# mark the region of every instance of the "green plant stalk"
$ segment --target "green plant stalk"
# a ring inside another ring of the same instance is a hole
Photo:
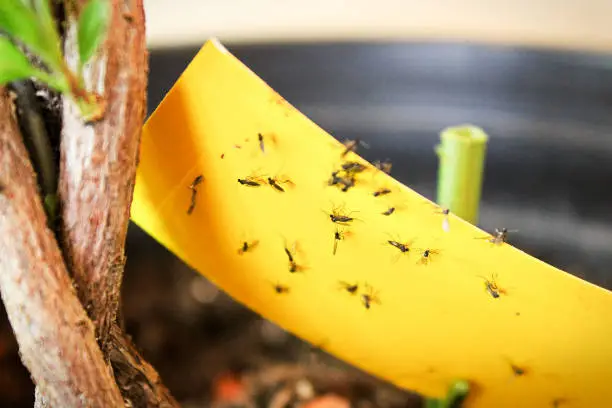
[[[482,187],[484,166],[488,136],[481,128],[469,125],[445,128],[440,134],[441,142],[435,149],[439,159],[437,194],[437,202],[441,207],[450,209],[454,214],[475,225],[478,221],[478,213]]]
[[[469,392],[469,383],[464,380],[456,381],[450,386],[445,399],[426,398],[424,408],[460,408],[464,400],[467,396]]]

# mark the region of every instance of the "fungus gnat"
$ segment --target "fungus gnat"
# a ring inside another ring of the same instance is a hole
[[[260,149],[265,155],[265,148],[264,137],[262,133],[258,133],[258,140]]]
[[[369,147],[367,143],[364,142],[357,138],[358,139],[350,140],[346,139],[342,144],[346,147],[341,155],[342,157],[346,156],[349,152],[356,152],[358,147],[361,146],[367,148]]]
[[[286,286],[279,284],[274,284],[273,287],[274,291],[278,294],[285,294],[290,292],[290,288]]]
[[[378,160],[374,162],[374,166],[378,169],[382,171],[387,174],[391,174],[392,165],[391,161],[387,159],[383,161],[378,161]]]
[[[338,244],[340,241],[345,239],[345,237],[348,233],[338,228],[337,227],[334,233],[333,254],[334,255],[336,254],[338,246]]]
[[[374,192],[373,195],[375,197],[377,197],[389,194],[392,192],[390,189],[386,188],[382,188]]]
[[[485,290],[495,299],[499,298],[501,294],[505,294],[505,290],[500,288],[496,281],[497,275],[493,274],[490,279],[481,276],[485,281]]]
[[[374,290],[374,288],[367,284],[365,286],[366,292],[361,295],[361,300],[365,308],[369,310],[371,308],[372,304],[381,304],[380,300],[378,296],[378,292]]]
[[[191,195],[190,206],[188,207],[187,214],[190,215],[192,214],[196,206],[197,193],[198,193],[197,189],[203,180],[203,175],[198,175],[193,181],[189,187],[188,188],[192,191]]]
[[[421,256],[418,262],[418,264],[428,265],[431,260],[433,254],[434,255],[438,255],[440,251],[433,249],[425,249],[421,254]]]
[[[263,181],[257,178],[252,176],[249,176],[245,178],[238,178],[237,181],[242,185],[248,186],[251,187],[258,187],[263,184]]]
[[[359,287],[358,283],[350,283],[343,281],[339,281],[339,285],[340,289],[345,291],[352,295],[356,294],[359,288]]]
[[[251,251],[259,244],[259,240],[255,240],[251,242],[244,241],[241,246],[238,250],[238,254],[241,255],[247,252]]]
[[[352,174],[359,173],[365,170],[366,168],[367,167],[363,164],[358,162],[352,161],[348,161],[344,163],[343,163],[341,167],[346,173],[350,173]]]
[[[292,183],[291,180],[287,179],[280,179],[276,177],[267,177],[267,181],[269,185],[273,187],[276,190],[280,192],[285,192],[285,190],[283,186],[282,185],[284,184],[293,185],[293,181]]]
[[[394,213],[396,209],[394,208],[396,207],[389,207],[386,211],[382,212],[382,215],[388,216]]]
[[[350,216],[351,212],[348,213],[344,211],[343,207],[334,207],[331,213],[327,213],[331,221],[337,224],[348,226],[351,222],[355,220],[355,218]]]

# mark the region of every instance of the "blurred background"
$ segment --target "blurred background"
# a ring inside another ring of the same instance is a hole
[[[394,177],[434,200],[437,164],[434,148],[444,127],[468,123],[480,126],[490,135],[479,226],[490,231],[499,226],[520,230],[509,238],[512,244],[543,260],[598,285],[611,289],[612,239],[612,61],[612,2],[605,0],[504,0],[424,1],[313,0],[306,2],[271,0],[147,0],[146,5],[150,52],[149,113],[155,108],[205,40],[213,35],[297,108],[339,139],[362,138],[371,148],[360,152],[369,160],[392,159]],[[123,305],[127,328],[146,358],[154,364],[175,396],[187,407],[219,406],[231,395],[241,395],[255,406],[286,407],[291,399],[335,393],[355,407],[418,407],[419,399],[350,368],[302,342],[238,304],[180,262],[135,226],[131,226],[127,247],[128,256]],[[0,406],[32,406],[33,388],[20,362],[10,328],[3,316],[0,331]]]

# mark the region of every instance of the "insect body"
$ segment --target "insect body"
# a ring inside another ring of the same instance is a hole
[[[333,255],[335,255],[336,254],[339,241],[343,240],[345,237],[345,232],[337,228],[335,232],[334,233],[334,238]]]
[[[422,253],[420,258],[418,262],[419,264],[428,265],[431,260],[432,255],[436,255],[439,254],[439,251],[432,249],[425,249]]]
[[[198,175],[193,181],[189,187],[188,188],[192,191],[190,205],[187,211],[188,215],[192,214],[196,206],[197,190],[197,189],[199,185],[203,180],[203,175]]]
[[[368,146],[367,144],[359,139],[355,139],[353,140],[345,140],[343,143],[345,147],[345,149],[341,155],[342,157],[346,156],[349,152],[356,152],[357,149],[359,145],[360,145],[367,148]]]
[[[374,192],[373,195],[375,197],[377,197],[389,194],[390,192],[391,194],[391,190],[387,188],[383,188]]]
[[[374,289],[374,288],[369,285],[366,284],[366,292],[361,295],[361,300],[365,308],[369,310],[373,304],[379,304],[381,303],[377,293]]]
[[[342,281],[340,281],[339,284],[341,289],[346,291],[347,292],[352,295],[356,294],[359,288],[359,287],[358,283],[353,284]]]
[[[278,284],[274,284],[273,287],[274,291],[278,294],[284,294],[289,293],[290,289],[286,286]]]
[[[487,240],[492,243],[496,245],[500,245],[506,242],[507,241],[508,233],[512,232],[516,232],[518,230],[509,230],[506,228],[499,229],[495,228],[495,234]]]
[[[381,214],[388,216],[394,213],[396,209],[394,208],[396,207],[391,207],[389,208]]]
[[[260,149],[265,155],[265,150],[264,137],[262,133],[258,133],[258,140]]]
[[[328,215],[331,221],[338,224],[343,225],[349,225],[349,222],[350,223],[356,219],[343,211],[342,207],[334,207],[331,213],[329,214]]]
[[[248,177],[242,179],[238,177],[237,181],[242,185],[243,185],[251,187],[257,187],[261,185],[262,181],[255,177],[250,176]]]
[[[408,243],[402,243],[397,241],[391,240],[386,241],[392,246],[396,248],[402,253],[406,253],[410,251],[410,248]]]
[[[492,297],[496,299],[500,297],[500,294],[505,294],[505,290],[500,288],[497,283],[496,280],[496,274],[493,274],[491,278],[491,279],[486,278],[482,277],[485,281],[485,289]]]
[[[292,273],[299,272],[303,270],[304,268],[297,264],[295,257],[295,252],[290,249],[286,246],[285,245],[284,249],[289,261],[289,272]]]
[[[276,190],[280,192],[285,192],[285,191],[284,187],[280,184],[294,184],[288,179],[282,179],[282,180],[276,177],[267,177],[267,181],[270,186],[271,186]]]
[[[391,172],[392,165],[391,161],[387,160],[383,160],[385,161],[375,161],[374,164],[376,168],[384,172],[385,173],[390,174]]]
[[[238,251],[238,254],[241,255],[245,253],[254,249],[259,243],[259,242],[260,241],[256,240],[251,242],[244,241]]]
[[[358,173],[364,171],[367,167],[361,163],[353,161],[348,161],[342,164],[342,170],[343,170],[348,173]]]

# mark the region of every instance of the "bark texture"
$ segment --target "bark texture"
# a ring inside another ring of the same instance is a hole
[[[95,341],[94,328],[79,301],[66,270],[59,247],[52,232],[47,227],[47,219],[40,199],[35,175],[15,121],[12,104],[5,89],[0,87],[0,292],[19,345],[22,360],[50,405],[60,407],[118,407],[123,405],[122,397],[102,354]]]
[[[64,98],[63,125],[61,144],[59,195],[62,208],[62,244],[68,267],[72,274],[80,299],[96,326],[99,345],[107,352],[111,326],[116,321],[120,288],[125,261],[124,249],[134,185],[140,134],[146,111],[146,90],[148,70],[148,58],[145,40],[145,24],[142,0],[111,0],[112,14],[107,38],[98,55],[85,72],[87,89],[95,89],[102,95],[106,108],[103,118],[97,122],[89,124],[83,122],[76,107],[68,98]],[[69,22],[66,40],[65,53],[70,66],[75,66],[78,59],[75,26]]]

